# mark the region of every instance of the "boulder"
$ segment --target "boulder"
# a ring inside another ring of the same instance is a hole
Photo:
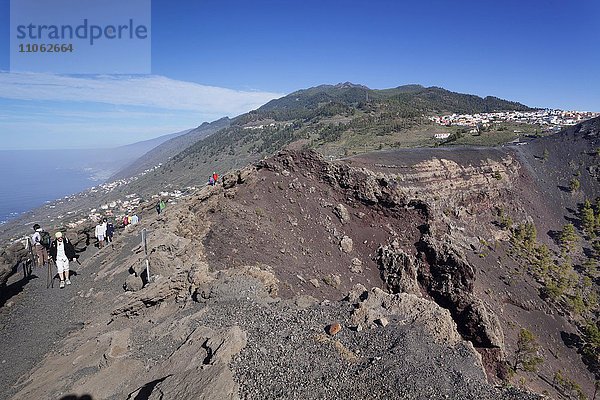
[[[359,274],[363,272],[362,266],[362,262],[361,260],[357,258],[353,258],[351,261],[351,264],[349,268],[352,273],[354,273]]]
[[[326,327],[325,329],[327,334],[331,336],[333,336],[340,332],[342,328],[340,324],[341,323],[335,322]]]
[[[407,293],[420,294],[420,288],[417,279],[418,272],[420,263],[415,256],[409,255],[392,244],[391,246],[382,246],[378,248],[376,260],[383,278],[392,293]]]
[[[340,249],[345,253],[351,253],[353,249],[353,242],[351,238],[347,236],[345,236],[341,239],[340,244]]]
[[[10,276],[16,269],[19,264],[25,262],[29,259],[30,255],[21,241],[16,241],[4,249],[0,249],[0,288],[4,286]]]
[[[323,280],[326,284],[334,288],[338,288],[341,284],[341,279],[340,275],[332,274],[331,274],[324,277]]]
[[[343,204],[338,204],[338,205],[334,207],[333,211],[335,215],[339,218],[341,223],[345,224],[350,222],[350,214],[347,209]]]
[[[234,171],[226,174],[222,177],[223,187],[224,189],[228,189],[232,188],[237,184],[238,178],[238,171]]]
[[[135,292],[143,288],[143,283],[142,279],[138,276],[137,276],[133,274],[128,276],[124,284],[123,285],[124,290],[128,291]]]
[[[225,189],[230,189],[239,184],[246,183],[248,179],[253,173],[256,169],[253,167],[249,167],[241,170],[237,170],[226,174],[222,177],[223,187]]]
[[[377,320],[383,326],[383,318],[389,322],[388,318],[393,316],[402,323],[409,324],[418,324],[431,334],[433,340],[438,343],[455,346],[463,341],[449,311],[441,307],[433,301],[421,298],[413,294],[404,293],[394,294],[389,294],[378,288],[359,293],[365,287],[356,285],[346,298],[356,307],[352,310],[351,323],[357,330],[374,326]]]

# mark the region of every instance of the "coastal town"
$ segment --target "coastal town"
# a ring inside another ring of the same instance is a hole
[[[59,221],[69,228],[74,229],[88,221],[97,222],[106,217],[110,218],[115,221],[119,221],[125,216],[134,215],[143,201],[143,197],[135,193],[125,194],[123,199],[117,199],[102,203],[95,207],[89,207],[87,212],[80,209],[68,211],[55,217],[48,215],[48,222],[55,223]],[[102,197],[120,187],[125,187],[145,175],[162,167],[162,163],[161,163],[127,179],[120,179],[98,185],[80,193],[66,196],[53,202],[49,202],[45,205],[45,209],[55,209],[66,203],[74,202],[81,198],[88,197]],[[155,194],[149,197],[156,201],[162,199],[167,199],[171,202],[179,198],[195,191],[197,187],[187,187],[182,191],[176,189],[172,191],[163,191],[158,194]]]
[[[453,114],[429,117],[429,120],[437,124],[445,126],[466,126],[471,127],[484,126],[496,123],[508,122],[544,126],[549,128],[549,129],[575,125],[585,120],[600,116],[600,112],[574,111],[567,111],[555,109],[541,109],[530,111],[509,111],[488,113],[466,114]]]

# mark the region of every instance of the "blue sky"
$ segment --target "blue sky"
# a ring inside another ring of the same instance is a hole
[[[9,0],[0,0],[0,73],[0,149],[40,148],[107,147],[146,139],[196,126],[205,121],[238,114],[257,107],[268,100],[299,89],[321,84],[349,81],[375,88],[386,88],[412,83],[440,86],[450,90],[484,96],[491,95],[522,102],[530,106],[600,111],[600,29],[600,2],[594,0],[468,1],[312,1],[180,1],[152,0],[151,75],[124,76],[60,75],[44,73],[9,73]]]

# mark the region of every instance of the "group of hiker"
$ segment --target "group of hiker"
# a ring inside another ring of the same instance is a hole
[[[212,172],[214,173],[209,177],[208,184],[211,186],[215,186],[218,182],[219,176],[216,172]]]
[[[104,244],[108,244],[112,242],[114,234],[115,228],[113,223],[108,221],[107,218],[103,218],[102,221],[97,224],[95,228],[95,236],[98,242],[98,247],[103,249]]]
[[[46,231],[42,229],[40,225],[36,223],[33,227],[34,232],[29,239],[31,243],[31,250],[34,261],[33,263],[39,267],[50,268],[50,262],[55,263],[60,281],[59,287],[62,289],[67,285],[71,285],[69,267],[69,262],[77,259],[74,247],[67,237],[65,237],[61,231],[56,232],[53,241],[50,234]],[[115,225],[104,216],[95,226],[94,235],[97,240],[98,247],[101,249],[106,244],[112,243],[115,230]],[[139,223],[139,218],[137,214],[131,216],[127,215],[123,217],[122,222],[123,228]],[[161,198],[154,207],[159,215],[166,209],[166,202]],[[219,176],[215,171],[209,178],[208,185],[215,186],[218,182]]]
[[[50,267],[48,262],[52,261],[56,266],[60,282],[59,286],[62,290],[66,285],[71,285],[69,269],[69,262],[77,258],[74,247],[68,239],[59,231],[55,233],[55,239],[51,240],[50,234],[42,229],[39,224],[33,225],[34,233],[31,237],[32,249],[38,258],[37,263],[38,267]]]
[[[137,214],[135,214],[132,216],[127,215],[123,217],[122,224],[124,228],[125,228],[130,225],[134,225],[138,223],[139,222],[139,218]]]
[[[34,265],[45,268],[50,268],[49,262],[53,262],[56,266],[60,282],[59,286],[62,290],[66,285],[71,285],[69,269],[69,262],[77,259],[76,253],[74,247],[70,241],[65,237],[61,231],[56,232],[52,241],[50,234],[42,229],[40,225],[36,223],[33,227],[34,233],[30,239],[32,248],[31,249],[34,254]],[[103,248],[105,244],[112,242],[115,230],[114,224],[104,217],[96,226],[94,234],[98,242],[98,247]]]

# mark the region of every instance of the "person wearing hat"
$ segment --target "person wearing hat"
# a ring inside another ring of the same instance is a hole
[[[52,243],[50,247],[50,256],[56,265],[60,281],[59,287],[62,289],[67,285],[71,284],[69,277],[69,261],[76,258],[75,249],[69,240],[59,231],[55,235],[56,239]]]

